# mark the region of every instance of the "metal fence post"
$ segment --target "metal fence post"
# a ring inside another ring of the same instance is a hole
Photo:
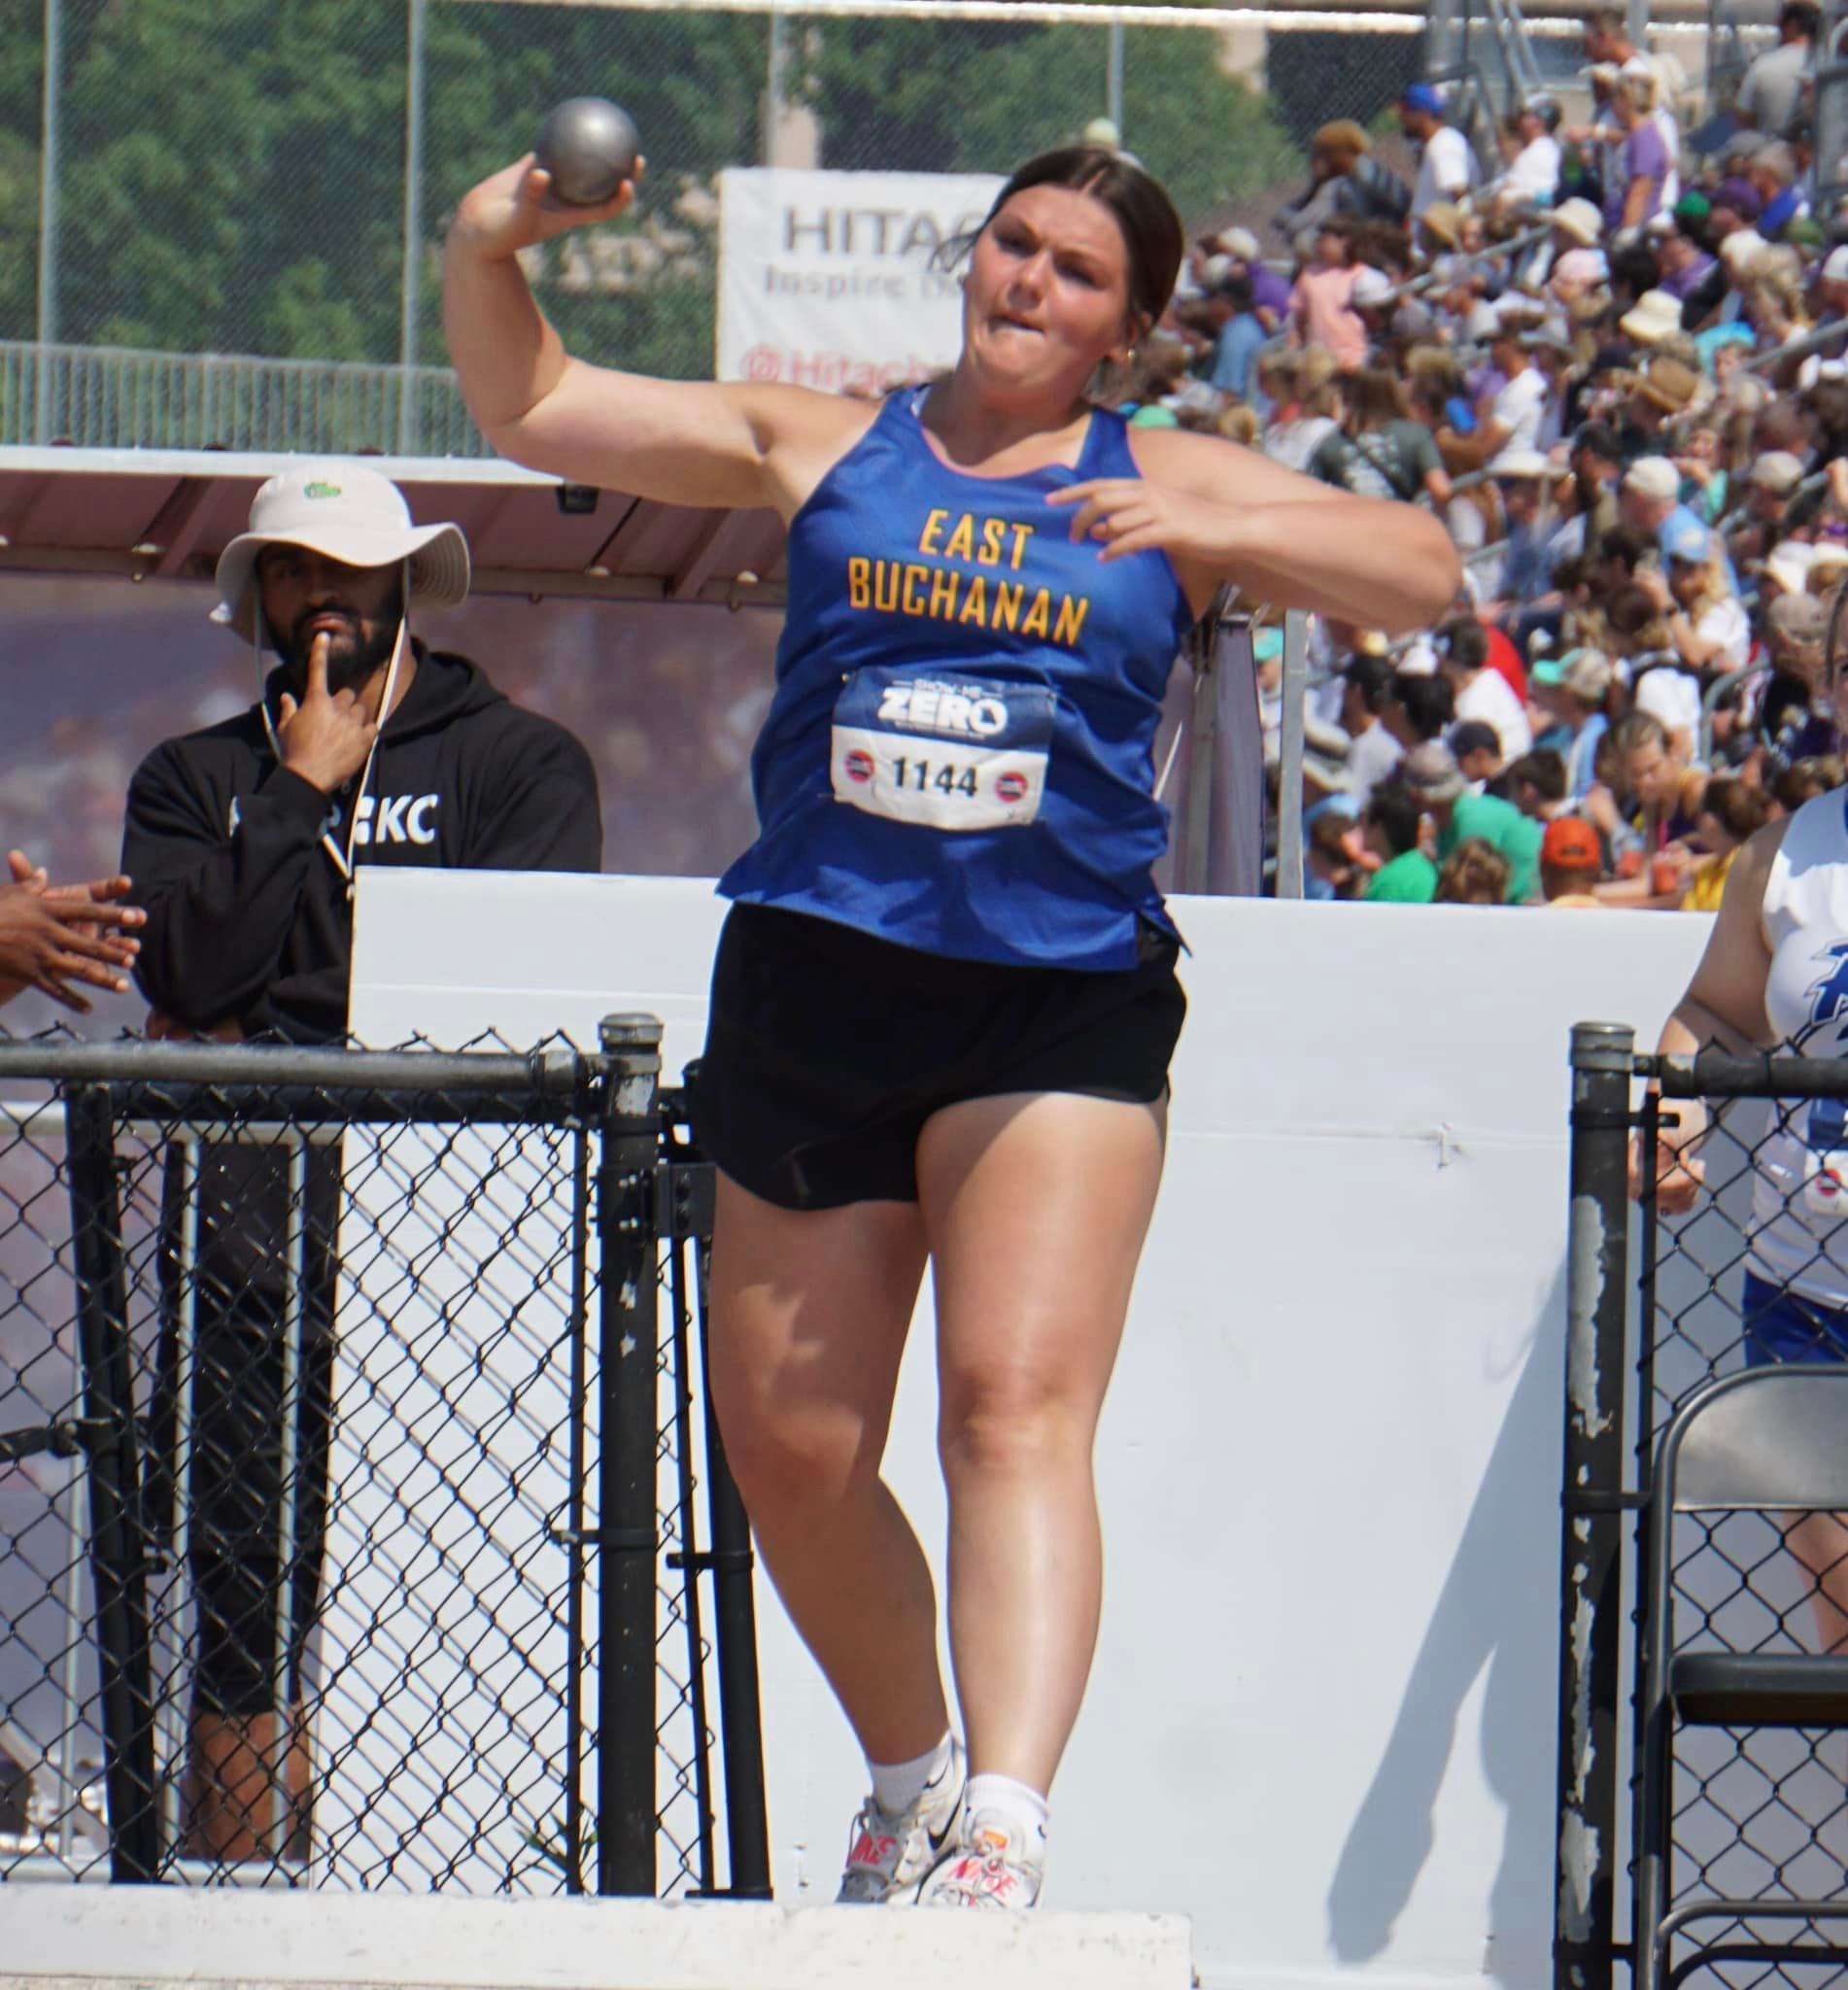
[[[754,1600],[753,1553],[748,1516],[727,1460],[711,1394],[704,1301],[707,1279],[701,1280],[701,1352],[707,1472],[708,1522],[715,1591],[715,1659],[722,1732],[730,1892],[735,1897],[770,1899],[771,1889]],[[701,1258],[705,1259],[710,1246],[701,1245]]]
[[[1554,1979],[1557,1990],[1610,1990],[1615,1951],[1613,1931],[1620,1778],[1617,1739],[1619,1661],[1624,1626],[1621,1582],[1628,1198],[1629,1092],[1635,1033],[1626,1025],[1585,1022],[1573,1028],[1562,1516]]]
[[[599,1024],[599,1044],[610,1064],[602,1123],[597,1218],[600,1252],[600,1448],[598,1526],[599,1577],[597,1892],[652,1897],[656,1890],[655,1847],[657,1465],[659,1336],[655,1193],[662,1022],[647,1014],[617,1014]]]
[[[79,1346],[88,1432],[86,1444],[90,1494],[91,1539],[112,1878],[119,1882],[153,1882],[158,1875],[160,1845],[145,1537],[140,1492],[131,1348],[128,1340],[126,1281],[115,1167],[114,1114],[108,1086],[75,1085],[64,1093]]]
[[[424,152],[427,19],[427,0],[409,0],[408,18],[404,200],[397,419],[394,443],[399,456],[414,455],[418,445],[417,366],[420,355],[423,257],[422,187]]]

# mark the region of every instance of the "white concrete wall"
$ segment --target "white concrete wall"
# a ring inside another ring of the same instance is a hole
[[[1579,1018],[1628,1020],[1652,1038],[1695,960],[1707,924],[1695,917],[1181,901],[1191,1012],[1177,1063],[1171,1160],[1099,1449],[1111,1561],[1103,1640],[1089,1701],[1055,1793],[1052,1904],[1187,1912],[1208,1990],[1344,1981],[1540,1985],[1548,1978],[1568,1027]],[[698,881],[393,873],[361,874],[353,1022],[366,1041],[461,1041],[491,1025],[523,1042],[563,1027],[589,1044],[600,1013],[641,1008],[666,1019],[668,1076],[698,1050],[719,906]],[[829,1898],[863,1775],[843,1726],[767,1591],[762,1642],[776,1884],[784,1902]],[[928,1545],[941,1542],[927,1332],[915,1333],[887,1467]]]

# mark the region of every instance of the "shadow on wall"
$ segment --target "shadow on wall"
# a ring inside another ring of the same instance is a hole
[[[1498,1981],[1531,1985],[1550,1970],[1557,1681],[1557,1591],[1550,1583],[1523,1590],[1506,1581],[1508,1566],[1557,1567],[1557,1504],[1533,1499],[1533,1487],[1557,1483],[1561,1439],[1564,1273],[1561,1265],[1539,1316],[1523,1369],[1414,1665],[1386,1748],[1347,1837],[1328,1898],[1329,1946],[1343,1964],[1366,1963],[1386,1951],[1432,1851],[1435,1802],[1446,1776],[1461,1706],[1488,1665],[1481,1733],[1487,1782],[1504,1803],[1508,1822],[1486,1916],[1490,1935],[1483,1972]]]

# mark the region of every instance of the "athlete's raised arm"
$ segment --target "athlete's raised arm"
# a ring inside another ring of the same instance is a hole
[[[519,251],[577,227],[611,222],[634,201],[633,181],[602,207],[561,209],[546,205],[548,176],[528,157],[480,183],[463,198],[451,230],[445,257],[445,322],[448,343],[470,412],[494,448],[518,463],[566,479],[673,503],[698,506],[770,505],[790,516],[875,412],[864,403],[796,388],[664,381],[591,365],[568,355],[534,299],[518,260]]]

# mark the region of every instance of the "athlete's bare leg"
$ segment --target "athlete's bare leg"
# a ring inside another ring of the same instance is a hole
[[[927,1124],[917,1151],[922,1212],[934,1260],[941,1377],[940,1445],[950,1503],[950,1642],[973,1772],[1003,1774],[1047,1792],[1078,1715],[1093,1657],[1101,1599],[1102,1555],[1093,1472],[1094,1439],[1161,1173],[1166,1111],[1064,1093],[975,1100],[941,1111]]]
[[[905,1763],[934,1748],[949,1724],[938,1657],[936,1595],[926,1559],[912,1528],[879,1474],[900,1361],[925,1262],[924,1231],[916,1205],[875,1201],[821,1212],[787,1212],[719,1175],[711,1280],[712,1385],[724,1439],[767,1568],[795,1625],[815,1656],[872,1762]]]
[[[1813,1605],[1819,1634],[1818,1649],[1828,1655],[1848,1651],[1848,1528],[1841,1516],[1820,1512],[1793,1518],[1786,1543],[1816,1582]]]

